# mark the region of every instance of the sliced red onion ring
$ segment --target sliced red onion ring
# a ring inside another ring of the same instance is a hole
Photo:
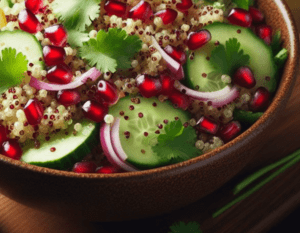
[[[154,37],[152,35],[152,44],[159,52],[163,58],[167,63],[167,65],[169,69],[172,73],[177,74],[181,66],[180,63],[179,63],[167,54],[159,45]],[[181,78],[183,78],[182,76]]]
[[[104,123],[101,127],[100,130],[100,140],[103,151],[107,158],[111,164],[126,171],[137,171],[137,169],[127,164],[118,157],[113,148],[111,141],[111,126],[108,124]]]
[[[126,161],[128,157],[124,151],[122,147],[119,134],[120,124],[120,119],[118,118],[116,118],[115,122],[112,127],[111,133],[111,137],[112,145],[114,149],[114,150],[118,156],[122,161]]]
[[[239,97],[239,92],[237,88],[238,87],[234,87],[236,86],[232,87],[230,93],[226,94],[228,95],[221,96],[218,98],[209,101],[213,102],[212,103],[212,106],[217,107],[222,107],[232,102]]]
[[[184,77],[184,71],[182,66],[181,64],[179,69],[176,73],[175,72],[173,76],[175,80],[182,80]]]
[[[217,107],[221,107],[228,104],[233,101],[239,96],[239,92],[236,86],[232,87],[227,86],[224,88],[218,91],[212,92],[202,92],[193,90],[181,84],[178,85],[180,85],[178,89],[182,92],[191,97],[195,99],[204,101],[208,101],[212,102],[212,106]]]
[[[53,91],[57,91],[69,89],[74,89],[82,85],[87,82],[88,79],[92,79],[90,80],[95,81],[101,74],[101,72],[95,68],[91,68],[90,70],[83,74],[79,77],[75,78],[77,79],[71,83],[67,84],[52,84],[37,80],[36,78],[32,77],[31,78],[29,85],[32,87],[36,88],[38,90],[45,89],[43,90]]]

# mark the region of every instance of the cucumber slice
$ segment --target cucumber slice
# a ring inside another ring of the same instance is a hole
[[[184,123],[190,121],[190,114],[187,112],[180,109],[175,109],[170,102],[164,102],[162,103],[155,98],[135,98],[131,99],[128,95],[127,97],[120,99],[118,103],[110,108],[109,113],[116,117],[121,117],[119,134],[122,147],[128,157],[127,162],[140,169],[148,169],[166,165],[170,163],[168,160],[160,158],[157,154],[152,151],[152,147],[155,142],[159,134],[154,133],[158,130],[162,133],[165,133],[164,126],[161,130],[158,126],[159,125],[165,126],[164,120],[168,120],[168,123],[175,120],[176,116]],[[129,138],[125,138],[127,134],[124,132],[129,132],[130,134]],[[145,136],[144,132],[148,132],[148,136]],[[140,103],[134,102],[138,99]]]
[[[21,161],[31,164],[44,167],[59,169],[67,169],[71,167],[89,153],[90,153],[93,145],[99,145],[99,125],[87,120],[81,121],[83,129],[75,135],[73,136],[74,124],[70,125],[67,130],[61,130],[60,132],[50,135],[50,140],[46,141],[44,137],[38,140],[41,142],[39,150],[34,148],[34,142],[32,141],[27,142],[22,149],[23,149],[23,156],[21,157]],[[51,148],[55,148],[54,152],[51,151]]]
[[[266,45],[264,41],[255,35],[250,29],[232,25],[221,23],[215,23],[205,27],[205,29],[209,30],[212,36],[212,40],[194,53],[194,60],[188,59],[185,67],[186,81],[188,86],[197,90],[205,92],[218,91],[226,86],[221,79],[209,75],[214,69],[209,59],[212,51],[215,47],[215,43],[217,40],[221,44],[225,45],[225,42],[231,38],[237,38],[241,45],[241,49],[250,56],[250,61],[249,66],[252,70],[257,83],[255,88],[262,86],[266,88],[271,92],[275,91],[277,85],[276,74],[276,68],[271,47]]]
[[[43,68],[44,66],[44,62],[39,60],[41,59],[39,58],[43,58],[42,46],[35,36],[24,31],[20,30],[17,30],[13,31],[1,31],[0,34],[0,58],[1,56],[1,51],[6,48],[10,47],[16,49],[17,53],[21,53],[27,57],[28,63],[32,63]]]

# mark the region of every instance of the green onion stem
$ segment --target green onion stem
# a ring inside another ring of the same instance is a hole
[[[234,195],[238,194],[241,191],[246,187],[265,174],[283,164],[289,161],[295,157],[299,154],[300,154],[300,150],[297,150],[297,151],[286,157],[285,157],[279,161],[267,166],[252,174],[243,180],[243,181],[236,185],[233,191]]]
[[[286,164],[272,174],[268,177],[263,180],[251,189],[229,203],[220,209],[213,213],[212,217],[214,218],[218,216],[230,208],[237,203],[241,201],[249,196],[258,190],[273,179],[295,164],[300,161],[300,155],[294,158]],[[298,151],[297,151],[298,153],[300,152]]]

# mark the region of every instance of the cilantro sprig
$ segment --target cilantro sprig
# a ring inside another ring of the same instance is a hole
[[[171,226],[170,227],[171,232],[167,232],[170,233],[202,233],[202,229],[201,231],[200,226],[197,222],[190,222],[186,224],[183,222],[178,222],[180,223],[176,223]]]
[[[19,85],[23,80],[25,78],[24,74],[27,70],[27,66],[28,62],[26,58],[26,56],[21,53],[17,54],[16,49],[9,48],[5,48],[7,49],[2,50],[2,55],[0,61],[0,93],[4,92],[11,87]]]
[[[240,8],[246,9],[244,10],[249,10],[249,6],[253,5],[253,0],[232,0],[233,3],[238,4],[236,5]]]
[[[84,42],[88,41],[89,37],[87,32],[85,32],[87,27],[89,27],[92,23],[92,21],[99,17],[100,11],[100,5],[101,0],[55,0],[52,4],[53,11],[57,16],[63,23],[68,32],[68,43],[75,47],[79,47],[83,45],[83,41]]]
[[[60,20],[64,22],[65,27],[68,29],[73,29],[79,31],[84,31],[86,26],[91,25],[92,21],[96,19],[99,15],[100,11],[100,5],[101,0],[55,0],[52,5],[54,13],[58,16]]]
[[[131,63],[130,59],[140,50],[142,46],[142,42],[137,35],[127,35],[126,31],[124,30],[114,28],[110,28],[107,32],[103,30],[99,31],[96,38],[91,39],[83,45],[80,49],[80,56],[88,61],[90,66],[95,66],[103,72],[108,72],[106,71],[114,72],[118,69],[127,69],[131,67]]]
[[[166,158],[167,160],[175,163],[187,160],[191,158],[199,156],[203,152],[196,148],[195,145],[197,137],[195,130],[190,126],[186,128],[183,126],[181,120],[176,120],[178,121],[173,121],[169,123],[169,124],[165,126],[165,134],[160,134],[157,138],[157,144],[152,147],[153,152],[157,153],[158,156],[162,158]]]
[[[242,66],[245,66],[249,64],[250,56],[246,54],[244,54],[244,51],[240,49],[241,45],[236,38],[232,38],[227,41],[226,41],[225,45],[221,44],[216,47],[212,52],[210,60],[214,68],[214,71],[209,74],[209,78],[211,77],[220,76],[226,74],[230,76],[232,76],[237,69]]]

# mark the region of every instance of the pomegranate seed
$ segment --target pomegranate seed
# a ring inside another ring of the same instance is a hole
[[[95,173],[97,166],[94,162],[84,161],[86,162],[78,162],[74,164],[76,165],[74,165],[72,170],[74,171],[72,172],[81,173]]]
[[[39,13],[40,9],[43,8],[43,1],[41,0],[26,0],[25,3],[25,7],[30,10],[33,14],[35,14]]]
[[[150,4],[149,3],[142,0],[143,1],[141,1],[129,11],[128,17],[133,19],[134,20],[139,20],[139,19],[145,22],[146,21],[148,21],[153,14],[153,12]]]
[[[272,27],[267,25],[261,25],[256,28],[256,32],[259,37],[264,40],[267,45],[270,45],[272,41]]]
[[[71,82],[73,77],[72,70],[65,64],[58,64],[48,71],[47,75],[46,76],[49,81],[53,83],[62,84],[67,84]]]
[[[52,44],[56,46],[60,46],[62,47],[66,45],[67,39],[68,36],[66,31],[62,25],[54,25],[45,29],[45,33],[44,34],[45,38],[48,38]]]
[[[186,11],[193,6],[193,4],[192,0],[182,0],[182,2],[180,3],[178,3],[177,2],[176,7],[179,11],[184,12]]]
[[[218,134],[224,142],[227,142],[233,139],[238,136],[241,131],[241,124],[237,121],[233,121],[229,123],[221,127],[221,128],[218,133]]]
[[[229,22],[232,24],[244,27],[251,27],[252,22],[252,18],[250,13],[247,11],[243,9],[239,8],[233,8],[229,14],[228,17]]]
[[[251,99],[250,106],[251,110],[256,112],[259,111],[264,111],[268,106],[270,98],[270,94],[268,90],[267,89],[263,87],[259,87],[256,91],[254,95],[252,101]]]
[[[197,123],[198,126],[200,131],[215,135],[217,132],[219,128],[219,124],[210,119],[207,118],[203,116]]]
[[[11,139],[9,140],[4,142],[0,148],[0,154],[4,154],[3,155],[15,160],[19,160],[21,158],[22,154],[23,153],[21,148],[17,140]]]
[[[181,64],[185,64],[185,63],[187,59],[186,53],[183,51],[173,46],[169,45],[167,45],[164,49],[164,51],[174,59],[180,63]]]
[[[189,97],[186,95],[177,90],[175,91],[169,95],[169,99],[173,104],[175,108],[180,108],[184,110],[185,110],[189,107],[190,101]]]
[[[22,30],[32,34],[34,34],[41,30],[42,29],[42,25],[37,18],[30,10],[26,9],[25,9],[20,12],[18,17],[19,21],[19,25]]]
[[[249,7],[249,12],[252,18],[252,21],[255,23],[262,23],[264,19],[264,16],[261,11],[253,7]]]
[[[250,68],[245,66],[244,67],[240,67],[235,73],[233,77],[233,82],[237,84],[242,87],[249,89],[253,88],[256,84],[256,81],[252,72]]]
[[[119,173],[122,172],[121,170],[113,166],[112,166],[106,165],[108,166],[103,166],[96,169],[96,173],[107,174]]]
[[[204,29],[197,32],[190,32],[187,38],[187,45],[190,50],[195,50],[203,46],[211,40],[211,34],[208,30]]]
[[[36,125],[40,123],[43,117],[44,109],[41,103],[35,98],[33,98],[28,101],[24,108],[24,112],[26,116],[27,120],[27,122],[31,125]]]
[[[176,89],[174,86],[175,80],[170,77],[171,76],[165,75],[161,75],[160,78],[162,87],[161,90],[160,94],[168,96],[177,90]]]
[[[116,87],[108,82],[103,80],[102,80],[98,82],[96,96],[97,94],[97,98],[105,102],[110,105],[114,104],[118,101],[119,95],[118,97],[118,92]]]
[[[126,16],[127,6],[125,3],[116,1],[107,1],[104,7],[105,10],[109,16],[115,15],[119,17],[124,17]]]
[[[59,103],[67,107],[67,106],[74,105],[80,102],[80,93],[76,90],[62,90],[57,93],[57,99]]]
[[[3,142],[7,140],[7,134],[6,127],[5,127],[1,125],[0,126],[0,144],[1,146]]]
[[[103,121],[105,116],[108,112],[108,106],[105,104],[101,104],[95,101],[91,100],[90,100],[86,102],[85,103],[82,107],[85,117],[99,123]]]
[[[170,24],[174,22],[178,14],[178,12],[172,9],[168,8],[167,9],[159,11],[160,12],[155,13],[155,16],[157,16],[161,18],[164,25]]]
[[[58,64],[63,63],[64,60],[66,56],[66,53],[64,49],[65,48],[53,46],[49,45],[51,46],[46,46],[43,48],[43,52],[44,58],[46,65],[51,66],[57,65]]]
[[[137,87],[138,87],[141,94],[143,96],[147,98],[149,98],[158,95],[160,92],[162,87],[160,82],[158,79],[152,78],[145,74],[146,75],[141,75],[136,78],[137,83]]]

